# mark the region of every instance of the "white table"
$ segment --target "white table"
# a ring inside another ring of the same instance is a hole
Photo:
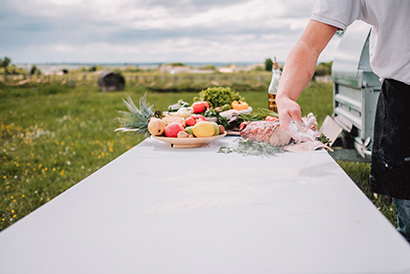
[[[60,274],[105,273],[236,273],[410,273],[410,246],[349,178],[326,151],[320,151],[296,154],[284,153],[274,157],[244,156],[236,153],[224,154],[216,152],[221,145],[231,146],[235,137],[226,137],[199,148],[171,148],[168,144],[149,138],[65,192],[0,233],[0,273]]]

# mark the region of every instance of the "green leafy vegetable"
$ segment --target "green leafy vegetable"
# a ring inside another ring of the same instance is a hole
[[[214,109],[208,109],[203,113],[204,117],[216,117],[217,119],[217,123],[223,125],[226,129],[229,126],[227,118],[220,115],[218,111]]]
[[[204,101],[208,102],[209,106],[213,109],[218,107],[222,107],[227,104],[230,105],[233,101],[238,100],[244,101],[244,98],[239,95],[240,94],[232,90],[228,87],[211,87],[204,90],[199,93],[199,96],[194,98],[194,102],[199,101]]]

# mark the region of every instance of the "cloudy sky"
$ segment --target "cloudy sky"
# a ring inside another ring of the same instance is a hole
[[[280,62],[284,62],[290,50],[301,34],[309,19],[314,0],[0,0],[0,58],[7,56],[15,63],[55,63],[66,62],[95,63],[190,62],[263,62],[267,58],[271,58],[275,55]],[[336,50],[340,38],[334,38],[321,57],[320,61],[331,61]]]

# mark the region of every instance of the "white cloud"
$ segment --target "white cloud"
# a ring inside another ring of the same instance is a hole
[[[280,61],[284,61],[291,48],[300,36],[309,19],[314,0],[301,1],[297,0],[207,0],[177,0],[173,1],[157,0],[21,0],[3,0],[6,4],[4,9],[0,13],[0,34],[8,43],[0,41],[0,51],[11,57],[13,62],[155,62],[178,61],[184,62],[195,61],[223,61],[230,62],[249,61],[262,62],[266,59],[276,55]],[[329,51],[335,47],[330,44]]]

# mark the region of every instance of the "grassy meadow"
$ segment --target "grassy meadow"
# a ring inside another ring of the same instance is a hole
[[[129,133],[113,132],[120,125],[113,119],[119,116],[115,110],[126,110],[122,100],[128,93],[137,104],[140,97],[147,91],[147,101],[154,105],[154,109],[166,110],[168,106],[182,99],[190,103],[199,92],[158,92],[150,90],[141,85],[127,85],[125,91],[117,92],[100,92],[96,85],[83,85],[71,86],[51,83],[41,84],[30,83],[20,86],[7,86],[0,82],[0,230],[7,227],[91,174],[143,140],[146,136]],[[326,116],[332,114],[332,85],[312,82],[303,93],[299,100],[304,115],[313,112],[317,117],[320,125]],[[392,223],[395,224],[395,210],[388,198],[376,196],[368,190],[367,183],[370,168],[368,163],[338,162],[341,166]],[[236,89],[255,110],[259,107],[267,108],[267,92]]]

